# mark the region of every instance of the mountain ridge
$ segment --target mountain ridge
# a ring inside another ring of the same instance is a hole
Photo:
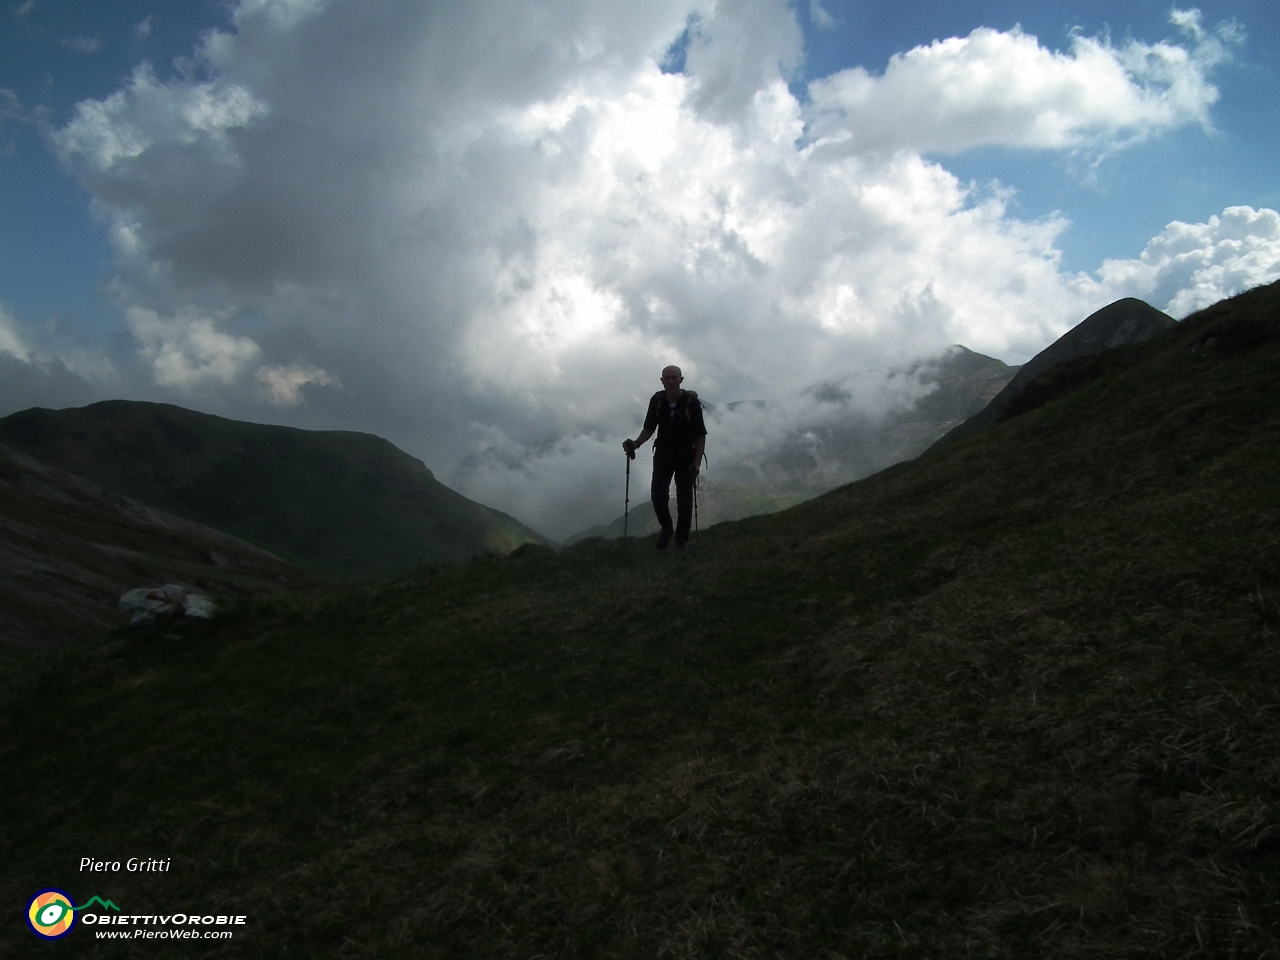
[[[171,405],[116,400],[57,411],[34,408],[0,419],[0,443],[166,511],[190,518],[263,547],[292,562],[326,576],[368,576],[392,573],[420,563],[451,562],[488,551],[503,553],[540,537],[525,526],[468,499],[440,483],[426,466],[379,436],[347,431],[312,431],[232,420]]]
[[[986,406],[933,442],[928,449],[939,449],[965,437],[979,433],[1001,419],[1006,410],[1033,381],[1057,365],[1119,347],[1140,343],[1172,328],[1177,321],[1141,300],[1134,298],[1122,298],[1092,313],[1019,368],[1013,377]]]

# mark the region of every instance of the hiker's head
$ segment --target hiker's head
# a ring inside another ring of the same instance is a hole
[[[672,391],[678,390],[683,379],[681,372],[679,367],[673,365],[663,368],[661,375],[661,381],[665,390]]]

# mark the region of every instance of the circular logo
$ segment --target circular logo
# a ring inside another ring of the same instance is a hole
[[[74,926],[76,918],[72,904],[72,898],[64,892],[56,889],[47,889],[37,893],[28,903],[27,916],[29,925],[36,934],[47,939],[57,939],[66,935]]]

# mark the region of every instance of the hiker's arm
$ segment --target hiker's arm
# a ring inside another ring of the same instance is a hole
[[[642,445],[651,437],[654,431],[650,428],[646,428],[632,441],[624,441],[624,449],[628,448],[626,443],[630,442],[632,450],[639,448]]]
[[[695,476],[699,473],[704,454],[705,440],[705,435],[697,437],[695,445],[695,455],[693,463],[693,472]]]
[[[648,440],[656,430],[658,423],[658,415],[657,404],[659,395],[655,395],[649,402],[642,430],[634,441],[624,441],[623,446],[628,455],[632,456],[635,450]]]

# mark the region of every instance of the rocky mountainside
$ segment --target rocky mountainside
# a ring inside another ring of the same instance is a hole
[[[0,443],[151,505],[239,537],[319,575],[346,577],[392,574],[422,563],[453,561],[486,552],[504,553],[541,537],[511,518],[473,502],[438,482],[424,464],[380,437],[354,432],[306,430],[241,422],[162,404],[110,400],[85,407],[54,411],[35,407],[0,419]]]
[[[1118,347],[1142,342],[1166,331],[1176,324],[1175,320],[1141,300],[1133,298],[1124,298],[1096,311],[1022,366],[1016,374],[986,406],[939,438],[931,448],[940,448],[962,438],[983,431],[999,420],[1013,401],[1022,393],[1031,382],[1051,368],[1068,361]]]
[[[259,548],[214,529],[159,510],[0,445],[0,641],[25,646],[50,646],[94,638],[124,622],[116,608],[121,594],[130,589],[171,583],[217,595],[218,599],[315,588],[324,585],[317,578]]]

